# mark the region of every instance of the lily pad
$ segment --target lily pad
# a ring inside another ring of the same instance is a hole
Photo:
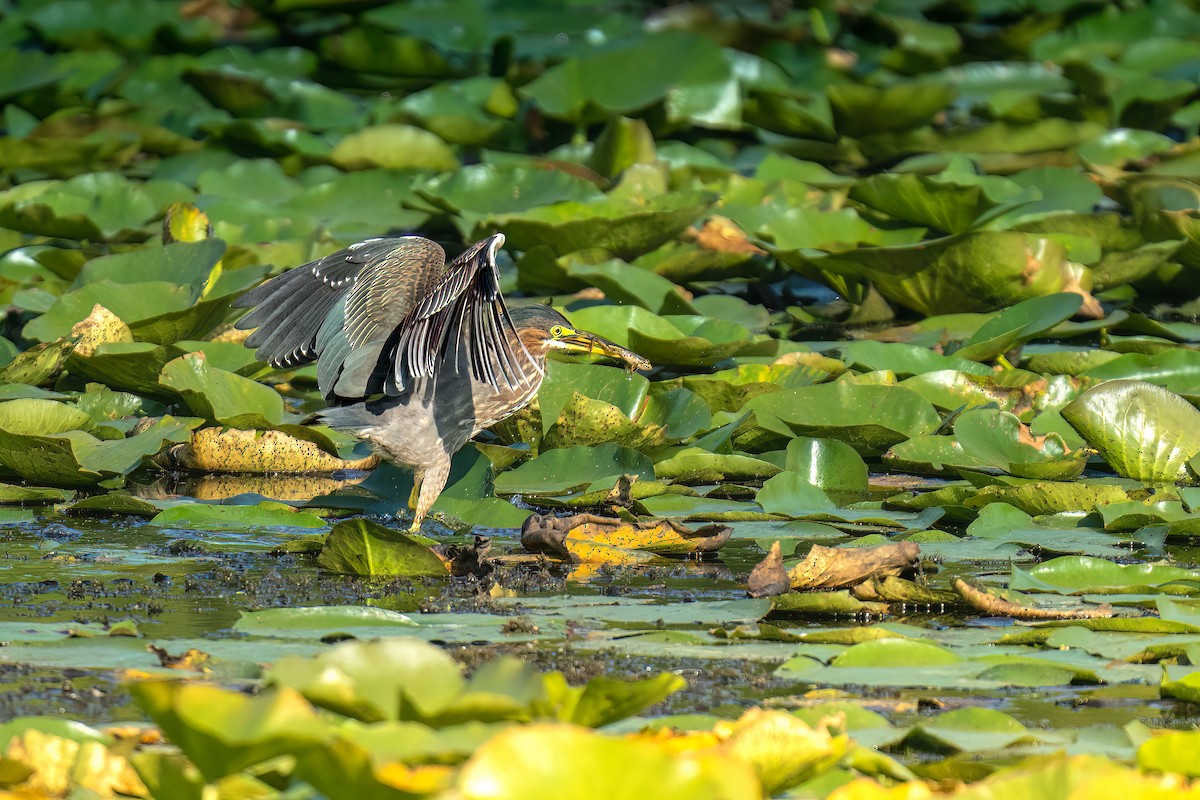
[[[894,386],[874,386],[840,382],[786,390],[757,397],[746,403],[745,409],[759,416],[759,424],[766,426],[770,419],[792,434],[811,435],[830,438],[845,442],[862,454],[880,454],[892,445],[915,436],[932,433],[942,422],[932,405],[916,394]]]
[[[446,578],[449,574],[447,565],[428,545],[411,536],[362,519],[341,521],[332,529],[321,549],[317,562],[322,568],[341,573],[360,575]]]
[[[1145,481],[1174,481],[1191,480],[1188,462],[1200,453],[1200,411],[1178,396],[1160,387],[1138,381],[1121,380],[1103,383],[1087,391],[1061,410],[1062,415],[1105,459],[1119,475]]]
[[[629,474],[647,480],[654,480],[654,467],[650,459],[637,451],[611,443],[592,447],[574,447],[551,450],[496,476],[494,485],[497,493],[504,495],[561,496],[576,492],[611,488],[618,477]]]

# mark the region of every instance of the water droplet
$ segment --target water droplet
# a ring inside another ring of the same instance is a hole
[[[566,46],[569,42],[569,36],[565,32],[561,32],[555,35],[555,43],[561,46]]]

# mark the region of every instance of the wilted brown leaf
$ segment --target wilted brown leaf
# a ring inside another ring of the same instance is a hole
[[[295,438],[279,431],[263,431],[217,428],[205,428],[195,432],[190,443],[175,446],[168,451],[168,458],[173,466],[204,471],[242,473],[317,473],[345,469],[370,469],[378,464],[378,457],[374,455],[362,459],[345,460],[329,454],[313,443]]]
[[[128,325],[115,314],[100,304],[95,304],[89,316],[74,325],[71,330],[72,336],[78,339],[74,349],[77,354],[84,357],[90,357],[102,343],[133,342],[133,336]]]
[[[896,576],[912,572],[917,566],[920,550],[916,543],[907,541],[867,548],[834,548],[814,545],[804,560],[794,566],[788,573],[791,588],[799,591],[838,589],[853,586],[873,577]]]
[[[180,655],[176,656],[172,655],[166,650],[153,644],[148,644],[147,648],[159,659],[160,665],[166,668],[205,672],[210,671],[212,658],[209,654],[194,648],[190,648]]]
[[[749,242],[745,233],[732,221],[724,217],[715,215],[706,221],[700,229],[690,228],[689,235],[702,247],[709,250],[739,254],[758,255],[765,255],[766,251]]]
[[[1081,267],[1078,271],[1067,266],[1064,270],[1064,278],[1062,291],[1076,293],[1082,296],[1083,301],[1077,316],[1090,319],[1104,319],[1105,313],[1099,301],[1093,296],[1089,290],[1092,281],[1088,280],[1088,288],[1084,288],[1080,281]]]
[[[787,571],[783,565],[780,542],[776,540],[772,545],[766,557],[752,569],[748,581],[748,594],[752,597],[774,596],[786,593],[790,586]]]
[[[694,530],[672,520],[635,523],[589,514],[577,514],[566,517],[533,515],[524,522],[521,537],[522,545],[528,550],[576,562],[639,563],[654,555],[682,555],[719,550],[728,540],[732,531],[728,526],[710,525]]]
[[[953,584],[953,588],[966,603],[977,610],[990,615],[1011,617],[1022,620],[1047,620],[1109,618],[1113,616],[1112,606],[1106,603],[1094,607],[1074,609],[1052,609],[1031,607],[1008,601],[972,586],[962,579],[956,579]]]

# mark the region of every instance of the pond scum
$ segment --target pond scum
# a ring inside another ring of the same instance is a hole
[[[0,3],[0,527],[0,796],[16,798],[679,798],[1121,798],[1200,797],[1200,550],[1200,12],[1194,2],[953,0],[690,3],[463,0],[10,0]],[[369,237],[421,233],[455,252],[497,231],[507,236],[499,267],[509,303],[550,302],[578,325],[647,357],[655,369],[635,374],[595,363],[551,363],[537,402],[464,448],[421,536],[401,533],[411,480],[347,436],[309,422],[321,403],[314,369],[272,370],[243,345],[233,301],[266,278]]]

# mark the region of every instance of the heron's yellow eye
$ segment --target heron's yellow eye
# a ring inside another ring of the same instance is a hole
[[[567,329],[560,325],[555,326],[551,327],[550,332],[551,336],[556,339],[562,337],[567,334]]]

